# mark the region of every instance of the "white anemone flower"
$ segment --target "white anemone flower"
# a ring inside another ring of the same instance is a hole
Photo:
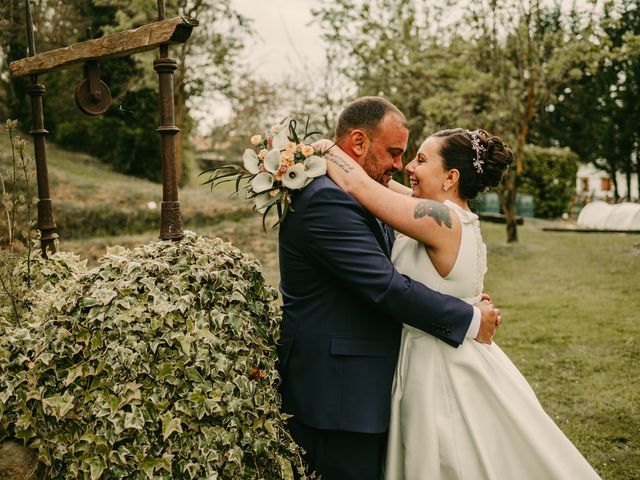
[[[270,194],[268,193],[262,193],[254,198],[255,206],[256,211],[263,213],[268,203],[272,198]]]
[[[267,171],[272,173],[276,173],[280,167],[281,161],[281,154],[279,149],[274,148],[267,153],[264,159],[264,165]]]
[[[261,193],[266,191],[272,188],[274,180],[273,174],[267,172],[263,172],[256,175],[251,181],[251,186],[252,190],[256,193]]]
[[[256,174],[260,172],[259,166],[260,160],[256,153],[253,149],[245,149],[243,156],[243,161],[244,167],[248,172],[252,174]]]
[[[305,186],[306,181],[309,177],[306,172],[304,164],[298,163],[287,169],[283,176],[282,180],[282,184],[286,187],[293,190],[300,189]]]
[[[312,178],[326,174],[327,166],[325,159],[316,155],[312,155],[306,159],[303,163],[304,163],[307,176]]]
[[[272,148],[279,151],[284,149],[289,140],[287,136],[288,128],[284,126],[285,125],[289,125],[285,122],[282,129],[276,134],[272,138]]]

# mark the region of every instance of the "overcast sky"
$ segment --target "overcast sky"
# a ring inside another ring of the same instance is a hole
[[[257,69],[257,73],[267,79],[272,78],[278,80],[285,78],[292,66],[295,70],[298,65],[308,66],[317,66],[322,64],[324,60],[324,47],[321,37],[321,31],[318,25],[312,22],[311,9],[320,5],[319,0],[231,0],[234,7],[242,14],[253,19],[253,26],[256,33],[256,38],[250,41],[245,55]]]

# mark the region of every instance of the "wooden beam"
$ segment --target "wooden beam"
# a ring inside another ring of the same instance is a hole
[[[78,65],[90,60],[98,60],[106,58],[124,56],[154,49],[163,44],[169,44],[184,43],[189,37],[193,28],[198,25],[198,21],[194,19],[185,17],[176,17],[145,25],[135,29],[116,33],[96,39],[90,40],[53,50],[15,61],[10,63],[10,72],[15,77],[20,77],[47,73]]]

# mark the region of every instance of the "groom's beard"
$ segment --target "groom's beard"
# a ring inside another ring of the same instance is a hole
[[[369,147],[365,155],[362,166],[368,176],[377,182],[386,187],[388,186],[388,180],[385,180],[385,174],[391,177],[396,171],[396,169],[392,167],[391,169],[387,170],[383,170],[381,165],[377,158],[373,152],[370,147]]]

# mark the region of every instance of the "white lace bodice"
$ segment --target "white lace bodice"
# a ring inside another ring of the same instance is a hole
[[[486,252],[486,247],[482,240],[478,216],[454,203],[448,200],[443,203],[452,210],[461,219],[462,229],[462,235],[459,252],[453,268],[446,277],[441,277],[431,262],[424,244],[404,235],[399,235],[395,242],[392,252],[392,262],[398,271],[426,285],[431,289],[460,298],[470,303],[475,303],[480,300],[483,289],[483,279],[487,269]]]

